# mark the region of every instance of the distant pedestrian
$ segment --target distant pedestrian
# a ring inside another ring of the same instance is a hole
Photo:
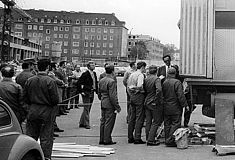
[[[22,87],[18,84],[14,82],[13,82],[12,78],[15,74],[14,67],[12,66],[7,65],[1,69],[1,71],[3,78],[1,82],[0,83],[0,96],[4,102],[5,102],[8,104],[15,114],[20,124],[25,120],[26,116],[26,110],[27,109],[23,108],[23,91]]]
[[[111,135],[115,122],[116,118],[116,114],[115,112],[119,113],[121,110],[121,109],[118,102],[117,91],[117,85],[114,79],[113,78],[114,70],[114,66],[110,65],[107,65],[105,68],[106,72],[106,76],[100,80],[99,85],[99,97],[101,100],[101,116],[102,116],[100,121],[100,140],[99,144],[109,145],[116,144],[116,142],[113,142]]]
[[[185,97],[183,92],[183,88],[182,84],[179,80],[175,78],[176,74],[176,70],[172,67],[173,68],[169,68],[167,74],[167,78],[164,82],[162,87],[164,100],[164,126],[165,138],[165,142],[166,146],[176,146],[175,140],[173,134],[177,129],[181,127],[181,123],[182,113],[184,106],[188,111],[188,105]]]
[[[80,84],[77,86],[81,86],[81,93],[83,101],[84,106],[83,108],[83,112],[80,119],[79,126],[81,128],[91,129],[90,128],[90,112],[91,108],[94,98],[94,93],[98,93],[98,85],[96,73],[94,72],[95,66],[94,62],[90,61],[87,65],[88,70],[82,74],[79,80],[78,84]]]
[[[155,145],[159,145],[160,143],[160,141],[155,139],[157,131],[163,120],[163,99],[162,94],[161,79],[156,76],[157,72],[157,66],[153,65],[149,67],[149,74],[145,80],[144,83],[145,96],[146,94],[144,105],[145,105],[146,125],[145,129],[146,131],[146,135],[147,145],[153,146]]]
[[[136,71],[136,67],[135,62],[130,62],[129,67],[130,65],[130,69],[125,72],[124,75],[123,80],[123,84],[126,88],[127,102],[127,114],[126,119],[127,123],[129,122],[130,112],[130,97],[127,91],[127,83],[129,78],[132,73]]]
[[[51,159],[52,150],[53,142],[53,133],[54,131],[53,124],[55,117],[56,111],[56,106],[59,102],[59,98],[57,90],[57,85],[55,80],[48,76],[48,72],[50,63],[50,59],[40,59],[38,62],[38,67],[39,71],[37,75],[30,78],[26,82],[24,92],[24,97],[25,103],[29,105],[29,112],[27,117],[26,130],[26,134],[32,137],[37,141],[40,137],[40,144],[46,159]]]
[[[130,104],[131,109],[129,121],[128,126],[128,143],[140,144],[144,144],[145,143],[141,138],[141,134],[144,121],[144,100],[145,98],[143,86],[144,82],[144,74],[143,74],[145,71],[146,63],[141,61],[137,63],[137,71],[131,74],[128,80],[127,86],[128,90],[128,94],[130,95]],[[135,133],[133,136],[133,132],[135,132]]]

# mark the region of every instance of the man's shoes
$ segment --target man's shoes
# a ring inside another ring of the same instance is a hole
[[[134,144],[145,144],[147,142],[140,140],[142,139],[138,140],[136,140],[135,139]]]
[[[156,146],[160,145],[160,141],[157,141],[153,142],[147,142],[147,146]]]
[[[64,112],[61,112],[60,115],[68,115]]]
[[[110,142],[103,142],[103,145],[113,145],[117,143],[118,142],[114,142],[112,141]]]
[[[54,131],[55,132],[63,132],[65,131],[59,128],[55,128]]]
[[[85,129],[90,129],[92,127],[88,126],[85,126]]]
[[[82,124],[81,125],[80,123],[79,128],[85,128],[86,126]]]
[[[105,142],[101,141],[100,140],[99,145],[104,145],[104,143]]]
[[[177,147],[176,143],[174,142],[172,143],[167,143],[165,144],[167,148],[168,147]]]
[[[59,135],[54,133],[53,136],[54,137],[59,137]]]
[[[136,141],[133,139],[128,139],[128,143],[134,143]]]

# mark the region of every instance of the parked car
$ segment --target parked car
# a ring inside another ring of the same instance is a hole
[[[22,130],[18,121],[15,115],[11,109],[4,101],[0,100],[0,150],[1,160],[44,160],[44,158],[42,150],[38,142],[37,142],[32,138],[26,135],[22,134]]]
[[[124,76],[125,71],[126,73],[126,68],[124,67],[115,67],[115,72],[116,76]]]

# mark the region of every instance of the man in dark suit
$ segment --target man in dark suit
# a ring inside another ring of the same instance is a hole
[[[88,129],[90,129],[89,117],[91,108],[94,98],[94,92],[98,93],[98,85],[96,73],[93,70],[95,69],[95,65],[94,62],[90,61],[87,65],[88,70],[82,74],[79,80],[78,81],[78,86],[81,87],[81,93],[83,101],[84,107],[83,112],[80,119],[79,126],[80,127]]]
[[[117,94],[117,85],[114,79],[113,78],[114,70],[114,66],[110,65],[107,65],[105,68],[106,72],[106,76],[100,80],[99,85],[99,98],[101,101],[101,117],[102,115],[100,122],[101,120],[100,127],[100,140],[99,144],[109,145],[116,144],[116,142],[113,142],[111,136],[113,128],[115,123],[116,117],[116,111],[118,114],[121,110],[120,106],[119,106]]]
[[[163,95],[164,99],[163,104],[164,102],[164,124],[165,138],[165,142],[166,146],[176,146],[175,141],[173,134],[177,129],[181,127],[181,119],[184,106],[186,111],[190,109],[189,108],[186,99],[184,95],[182,83],[177,79],[175,78],[176,74],[176,72],[175,68],[171,67],[170,69],[169,67],[167,77],[162,86]]]
[[[160,143],[160,141],[159,140],[155,140],[156,133],[158,129],[159,126],[161,125],[163,117],[163,105],[162,103],[163,99],[162,94],[161,79],[156,76],[157,70],[157,66],[153,65],[149,67],[149,74],[147,78],[145,79],[144,84],[144,88],[146,96],[145,99],[144,105],[145,105],[146,125],[145,130],[146,128],[146,135],[147,145],[152,146],[159,145]]]

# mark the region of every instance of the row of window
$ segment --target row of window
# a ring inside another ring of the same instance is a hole
[[[48,18],[46,19],[42,18],[40,19],[36,18],[35,17],[34,22],[38,22],[40,21],[42,23],[59,23],[63,24],[65,23],[69,24],[73,23],[72,20],[62,20],[64,19],[59,20],[55,18],[53,19]],[[110,23],[108,20],[95,20],[97,19],[91,20],[87,19],[84,24],[87,25],[110,25],[114,26],[115,25],[115,21],[113,19]],[[82,24],[83,22],[81,20],[77,19],[76,21],[75,19],[75,24]],[[31,20],[28,20],[28,22],[31,22]]]
[[[88,36],[90,35],[85,35],[85,42],[87,39],[88,41],[90,36],[90,41],[91,40],[95,40],[95,36],[97,40],[101,40],[101,35],[97,35],[97,36],[92,35]],[[54,34],[53,37],[56,38],[64,38],[68,39],[69,37],[69,35],[67,34]],[[36,34],[38,33],[33,33],[33,36],[32,33],[28,33],[28,37],[33,37],[31,36],[36,37],[38,37],[36,36],[42,37],[42,33]],[[80,39],[80,35],[78,34],[73,34],[73,39]],[[107,35],[103,35],[103,40],[108,40],[108,36]],[[51,37],[50,36],[46,36],[46,41],[50,41]],[[113,36],[110,36],[109,39],[110,40],[112,41],[113,40]]]
[[[105,50],[101,51],[102,50],[84,50],[83,54],[86,55],[101,55],[102,52],[102,55],[108,55],[106,54],[110,55],[113,55],[113,51],[109,51]],[[72,49],[72,54],[79,54],[79,49]],[[67,54],[68,52],[67,48],[66,50],[65,48],[63,51],[64,54]],[[45,51],[45,56],[49,56],[49,51]]]
[[[54,26],[54,31],[69,31],[69,27],[62,27]],[[96,28],[85,28],[85,32],[90,32],[94,33],[96,32]],[[76,26],[72,28],[73,32],[80,32],[81,29],[79,29],[81,28]],[[102,33],[102,28],[97,28],[97,33]],[[103,31],[103,33],[108,33],[108,28],[104,28]],[[112,29],[109,29],[109,33],[114,33],[114,29],[110,28]],[[50,29],[46,29],[46,33],[48,34],[52,33],[50,31]],[[31,30],[32,29],[32,25],[28,25],[28,29]],[[38,27],[43,27],[44,26],[40,26]],[[37,30],[37,28],[33,29],[36,30]],[[30,29],[29,28],[29,26],[31,26]],[[38,26],[34,25],[35,26],[37,27]],[[43,31],[43,28],[42,29]]]
[[[113,43],[106,43],[100,44],[102,43],[97,43],[96,46],[98,48],[100,48],[102,44],[103,48],[110,47],[108,48],[113,48]],[[93,47],[95,47],[95,43],[94,42],[90,42],[90,46],[88,42],[84,42],[84,47],[90,47],[88,46]],[[79,47],[79,44],[81,43],[77,42],[73,42],[72,45],[74,47]],[[49,49],[48,48],[51,46],[49,44],[45,44],[45,48]],[[68,41],[64,41],[64,46],[68,46]],[[60,42],[61,44],[63,43],[61,42]]]

